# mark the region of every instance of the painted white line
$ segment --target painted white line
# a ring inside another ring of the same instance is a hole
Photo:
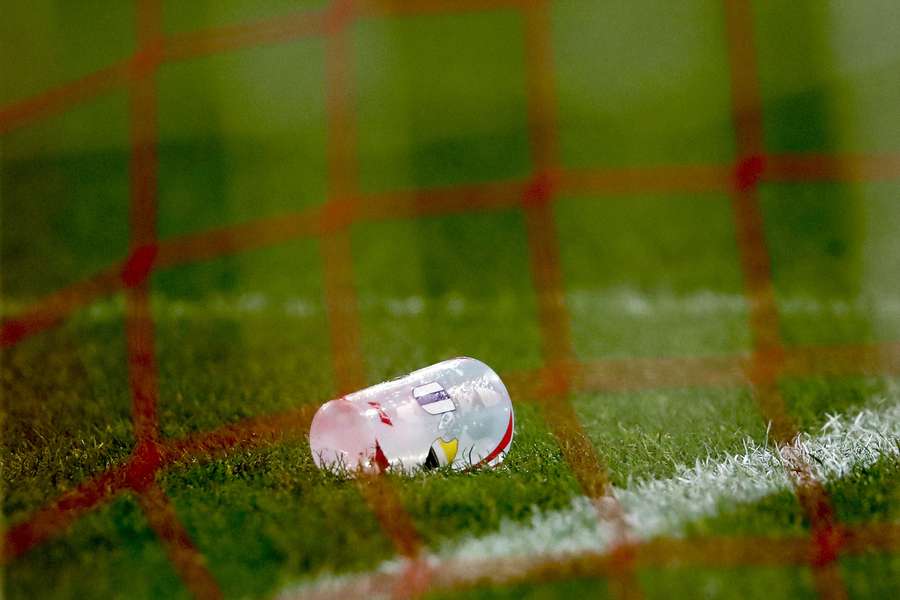
[[[759,445],[748,439],[743,454],[699,461],[694,466],[681,466],[674,477],[640,482],[626,489],[617,488],[614,492],[624,509],[626,521],[635,540],[646,540],[660,535],[679,536],[688,523],[792,488],[783,452],[798,453],[808,459],[813,477],[822,482],[844,477],[855,468],[868,466],[885,456],[900,456],[900,390],[891,385],[889,397],[874,400],[869,407],[854,415],[831,416],[818,435],[801,434],[791,446],[780,449]],[[484,568],[498,559],[515,559],[518,566],[587,554],[600,554],[608,550],[616,535],[609,524],[598,520],[596,508],[588,497],[573,498],[570,508],[559,511],[535,511],[528,523],[504,521],[496,532],[482,537],[472,537],[446,544],[420,560],[435,572],[455,571],[456,582],[482,578],[492,573]],[[407,560],[390,560],[366,574],[338,576],[325,575],[286,589],[280,597],[284,600],[302,597],[336,597],[359,594],[374,597],[391,594],[390,586],[412,564]]]
[[[566,292],[570,310],[592,314],[610,312],[636,317],[659,316],[680,316],[699,317],[726,313],[740,316],[746,314],[746,298],[741,294],[731,294],[708,291],[681,294],[660,290],[649,293],[633,288],[622,286],[613,288],[579,289]],[[319,315],[325,309],[315,295],[282,298],[259,290],[251,290],[240,294],[227,294],[214,293],[202,299],[190,300],[171,298],[159,293],[153,295],[153,304],[161,316],[181,317],[194,315],[228,317],[258,314],[302,319]],[[788,316],[844,316],[855,314],[872,318],[893,318],[900,313],[900,299],[895,295],[876,292],[865,292],[852,299],[826,299],[797,295],[779,297],[780,312]],[[425,309],[454,316],[518,302],[516,297],[499,297],[479,304],[454,292],[442,297],[431,298],[419,295],[400,297],[364,294],[360,298],[360,306],[366,310],[383,311],[396,317],[413,317],[422,315]],[[121,314],[122,305],[115,296],[92,304],[87,314],[98,319],[116,317]],[[0,298],[0,317],[13,316],[26,309],[40,298]]]

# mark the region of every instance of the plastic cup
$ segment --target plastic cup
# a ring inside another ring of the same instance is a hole
[[[503,460],[511,444],[515,428],[513,408],[508,392],[497,374],[485,364],[472,358],[462,357],[444,361],[328,402],[320,407],[313,419],[310,432],[310,447],[317,467],[343,471],[379,472],[389,469],[412,473],[417,471],[444,467],[463,469],[497,465]]]

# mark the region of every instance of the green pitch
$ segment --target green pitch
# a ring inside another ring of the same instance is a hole
[[[534,168],[529,145],[525,30],[518,11],[504,9],[462,14],[361,18],[350,27],[360,187],[365,194],[530,178]],[[616,195],[562,194],[552,208],[574,356],[581,361],[749,355],[752,335],[729,193],[658,193]],[[158,72],[158,229],[161,240],[322,205],[329,191],[325,41],[314,37],[162,65]],[[300,240],[156,272],[151,277],[161,436],[166,440],[329,399],[336,393],[320,243]],[[558,0],[552,4],[551,25],[562,167],[573,169],[731,163],[736,157],[724,16],[718,1],[608,3]],[[355,223],[350,233],[366,375],[370,384],[452,356],[471,355],[508,374],[542,367],[542,336],[524,213],[514,209]],[[187,457],[157,478],[226,598],[269,597],[294,584],[375,569],[396,552],[355,484],[318,471],[302,438],[201,462]],[[4,319],[20,314],[31,302],[125,258],[129,247],[129,108],[127,91],[117,89],[0,136],[0,278]],[[2,350],[3,433],[0,442],[4,524],[7,531],[84,480],[126,460],[134,446],[122,294],[86,306],[61,325]],[[766,152],[862,155],[900,153],[900,14],[892,0],[845,3],[808,1],[785,6],[756,1],[753,14]],[[900,185],[895,174],[884,181],[762,183],[760,197],[783,341],[788,348],[896,344],[900,337]],[[568,399],[617,488],[675,477],[681,466],[743,455],[749,440],[765,446],[768,431],[749,385],[614,392],[573,391]],[[582,491],[538,403],[515,398],[517,431],[512,451],[500,469],[469,474],[431,473],[410,478],[388,475],[427,548],[435,551],[568,509]],[[3,567],[6,598],[190,597],[132,494],[125,493]],[[99,10],[47,1],[12,8],[0,24],[0,108],[123,59],[135,50],[134,16],[127,4]],[[637,578],[647,597],[792,598],[816,595],[809,566],[639,568]],[[815,437],[834,416],[851,418],[863,409],[900,403],[897,376],[785,376],[778,385],[800,429]],[[731,501],[671,533],[687,536],[802,536],[811,528],[793,492],[782,490],[751,501]],[[895,453],[825,483],[838,520],[847,525],[900,522],[900,464]],[[172,34],[322,8],[323,2],[231,2],[164,3],[163,28]],[[877,551],[839,558],[836,565],[852,597],[883,598],[900,587],[900,555]],[[475,590],[484,598],[557,597],[607,593],[607,581],[599,576]]]

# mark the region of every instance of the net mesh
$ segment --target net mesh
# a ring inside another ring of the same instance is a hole
[[[900,345],[891,343],[823,348],[783,347],[757,190],[762,182],[871,181],[900,176],[900,158],[889,156],[774,155],[765,153],[760,94],[749,0],[725,1],[732,112],[738,159],[726,164],[693,164],[571,170],[560,164],[549,2],[538,0],[436,0],[361,2],[337,0],[324,9],[202,31],[163,35],[158,4],[138,1],[138,50],[129,59],[23,101],[0,108],[0,133],[8,133],[118,87],[130,93],[131,137],[131,252],[124,261],[48,296],[2,323],[4,348],[61,323],[76,310],[118,290],[126,292],[126,326],[135,447],[130,459],[88,480],[5,532],[5,559],[9,561],[64,530],[70,523],[128,489],[135,493],[179,574],[196,597],[218,597],[221,591],[162,490],[153,483],[156,473],[187,457],[206,458],[305,435],[312,414],[309,407],[254,418],[186,438],[161,440],[159,433],[153,316],[149,306],[149,276],[155,271],[306,237],[320,240],[334,371],[341,393],[364,387],[365,377],[349,229],[355,223],[477,211],[520,210],[524,214],[532,279],[538,301],[544,366],[536,370],[504,374],[517,401],[538,403],[584,491],[598,502],[598,518],[609,520],[619,533],[609,555],[583,555],[549,561],[495,560],[481,574],[468,565],[443,564],[437,573],[426,563],[420,536],[387,478],[366,478],[358,484],[379,522],[410,565],[402,573],[369,582],[370,588],[406,593],[435,586],[457,588],[482,580],[537,581],[580,576],[608,576],[617,596],[632,597],[641,594],[634,570],[645,566],[787,564],[809,565],[822,598],[845,594],[836,562],[838,555],[899,548],[898,526],[849,526],[838,523],[826,492],[800,457],[790,465],[798,498],[811,525],[810,538],[715,538],[631,540],[600,458],[586,436],[567,398],[573,391],[650,389],[663,387],[750,384],[761,411],[779,443],[788,444],[798,431],[776,386],[780,376],[840,373],[896,374],[900,359]],[[534,172],[528,179],[375,194],[358,190],[352,69],[347,30],[357,17],[495,10],[519,10],[524,20],[529,143]],[[563,194],[587,191],[598,194],[657,192],[723,192],[731,196],[754,349],[750,357],[678,358],[582,362],[573,353],[551,205]],[[157,103],[155,73],[162,64],[262,45],[277,44],[309,36],[325,38],[328,134],[328,200],[323,206],[219,229],[157,239]]]

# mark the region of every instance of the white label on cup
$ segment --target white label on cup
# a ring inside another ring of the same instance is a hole
[[[414,388],[412,393],[414,398],[425,411],[432,415],[436,415],[455,410],[455,406],[447,391],[437,382],[432,382]]]

